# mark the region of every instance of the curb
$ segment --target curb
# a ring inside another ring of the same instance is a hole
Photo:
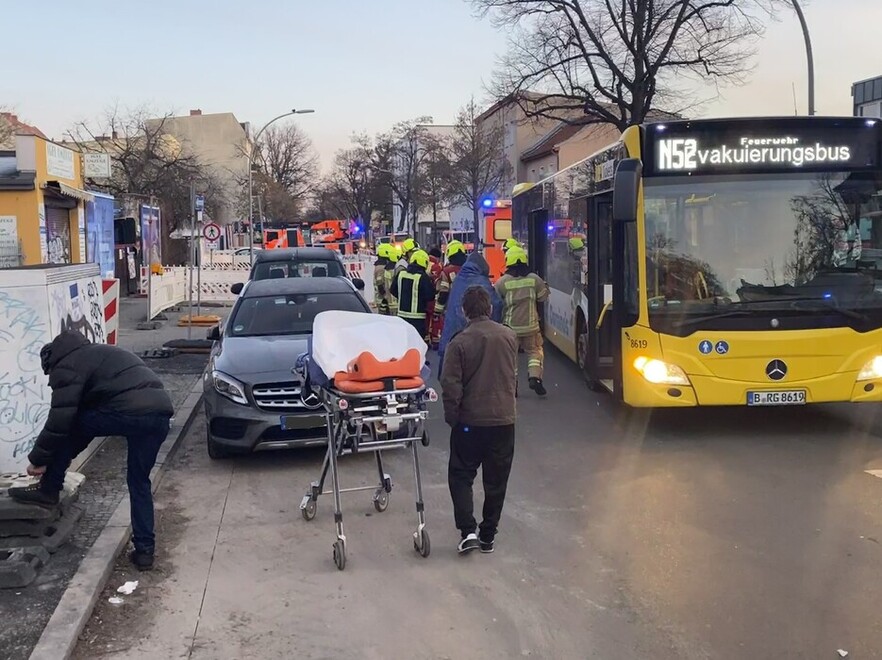
[[[61,598],[30,656],[30,660],[56,660],[69,658],[75,649],[79,636],[87,623],[110,576],[114,563],[130,537],[130,522],[129,499],[127,494],[119,504],[101,533],[87,553]],[[169,434],[173,440],[163,444],[151,473],[152,491],[156,492],[162,480],[168,458],[174,452],[189,429],[198,410],[202,397],[202,376],[196,380],[187,398],[177,411]]]

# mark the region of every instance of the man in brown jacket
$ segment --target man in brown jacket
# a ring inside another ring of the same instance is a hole
[[[486,290],[480,287],[472,287],[465,292],[462,303],[463,312],[468,321],[467,327],[452,339],[447,348],[441,378],[445,420],[451,427],[448,481],[454,508],[455,524],[463,536],[457,550],[462,554],[478,549],[485,553],[493,552],[495,537],[502,510],[514,453],[517,338],[514,331],[491,320],[491,300]],[[481,468],[485,497],[479,537],[475,518],[472,487],[479,467]]]

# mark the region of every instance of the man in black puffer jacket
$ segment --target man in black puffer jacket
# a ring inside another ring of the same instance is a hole
[[[135,355],[123,349],[103,344],[93,344],[77,332],[65,331],[40,351],[41,363],[52,390],[51,407],[45,424],[29,456],[28,474],[42,477],[39,485],[8,489],[9,495],[18,502],[50,507],[57,505],[65,474],[72,460],[98,436],[121,436],[127,439],[127,482],[130,496],[134,551],[130,559],[141,570],[152,568],[155,542],[153,502],[150,475],[161,445],[168,435],[173,409],[171,400],[158,377]]]

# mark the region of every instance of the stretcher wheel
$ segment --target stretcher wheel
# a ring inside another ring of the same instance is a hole
[[[373,503],[375,508],[377,512],[382,512],[386,510],[388,506],[389,502],[389,495],[384,488],[378,488],[374,495],[373,499]]]
[[[316,515],[317,508],[317,504],[315,500],[310,499],[309,501],[301,505],[301,514],[305,521],[309,521],[313,519]]]
[[[429,534],[424,528],[413,534],[414,549],[424,558],[429,556],[431,549]]]
[[[338,570],[344,570],[346,563],[345,544],[339,538],[333,545],[333,556],[334,562]]]
[[[424,430],[421,439],[421,443],[424,447],[428,447],[430,444],[430,437],[428,431]]]

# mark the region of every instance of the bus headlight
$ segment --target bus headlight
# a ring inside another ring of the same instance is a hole
[[[655,359],[643,357],[638,357],[634,362],[634,367],[644,378],[647,381],[654,384],[675,385],[689,385],[689,381],[685,373],[680,367]]]
[[[857,379],[859,381],[873,380],[874,379],[882,378],[882,356],[876,356],[865,364],[858,374]]]

